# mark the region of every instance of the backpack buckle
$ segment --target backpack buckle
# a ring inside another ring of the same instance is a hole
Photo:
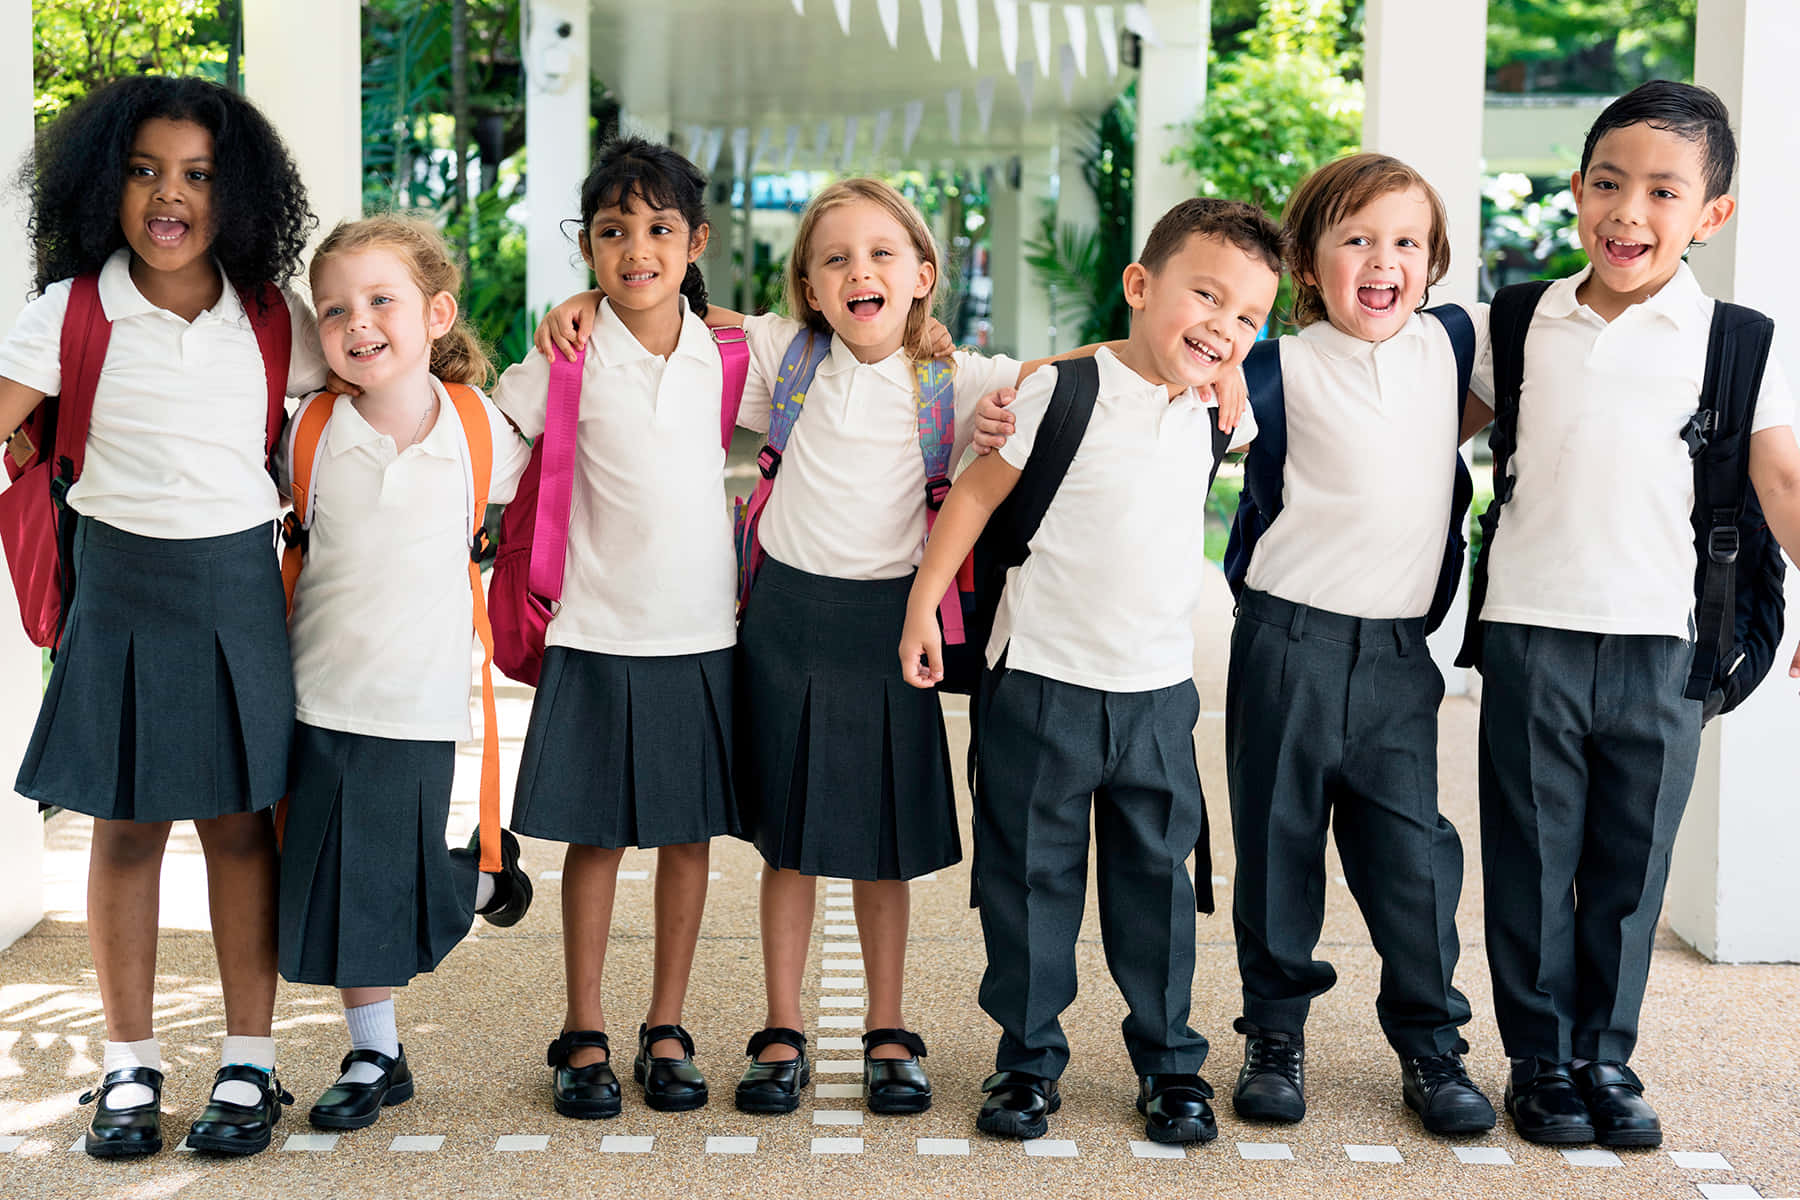
[[[951,488],[951,482],[946,478],[940,476],[928,480],[925,485],[926,501],[928,507],[933,513],[940,510]]]
[[[471,543],[470,560],[479,564],[488,557],[493,549],[493,543],[485,525],[474,531]]]
[[[1717,413],[1711,409],[1703,409],[1695,412],[1682,428],[1680,435],[1687,447],[1690,459],[1697,459],[1709,444],[1717,422]]]
[[[775,477],[782,457],[781,452],[765,444],[759,452],[757,458],[757,464],[759,471],[763,478],[772,481]]]
[[[308,539],[308,528],[300,522],[297,514],[290,510],[284,517],[281,523],[281,538],[285,546],[304,550]]]
[[[1740,553],[1740,538],[1739,531],[1735,525],[1729,526],[1716,526],[1710,530],[1707,544],[1708,556],[1713,562],[1724,565],[1735,563]]]

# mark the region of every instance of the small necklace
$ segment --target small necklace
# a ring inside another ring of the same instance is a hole
[[[431,402],[424,410],[408,442],[408,446],[417,444],[426,423],[436,409],[437,405],[437,397],[433,396]]]

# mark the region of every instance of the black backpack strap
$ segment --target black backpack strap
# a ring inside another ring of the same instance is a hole
[[[1453,486],[1444,557],[1436,590],[1426,620],[1427,632],[1435,632],[1441,625],[1459,591],[1464,563],[1463,526],[1472,496],[1472,480],[1460,449],[1462,419],[1473,373],[1476,345],[1474,325],[1466,309],[1456,304],[1445,304],[1424,311],[1441,324],[1452,348],[1456,369],[1456,387],[1453,397]]]
[[[1097,400],[1099,387],[1098,364],[1091,356],[1065,360],[1056,364],[1057,381],[1028,458],[1010,498],[1013,502],[1007,541],[1018,557],[1008,566],[1023,560],[1025,551],[1054,498],[1083,439]]]
[[[1511,497],[1515,483],[1508,469],[1516,444],[1520,395],[1523,383],[1525,343],[1532,317],[1549,281],[1537,280],[1501,288],[1490,305],[1489,329],[1494,375],[1494,423],[1489,437],[1493,461],[1493,499],[1481,519],[1482,545],[1473,566],[1470,598],[1463,643],[1455,662],[1458,667],[1480,667],[1482,658],[1480,616],[1487,592],[1489,558],[1501,509]]]
[[[1694,660],[1684,695],[1689,699],[1704,700],[1712,690],[1716,665],[1730,660],[1735,640],[1737,609],[1736,567],[1742,543],[1739,525],[1749,493],[1749,441],[1755,405],[1773,338],[1774,321],[1753,309],[1715,301],[1699,407],[1682,434],[1695,461],[1695,525],[1701,570],[1696,599]]]
[[[1278,338],[1271,338],[1253,345],[1243,366],[1251,410],[1257,425],[1257,434],[1245,456],[1245,488],[1266,520],[1272,522],[1281,509],[1286,450],[1285,400]]]
[[[1458,379],[1456,397],[1458,417],[1457,426],[1460,433],[1463,403],[1469,391],[1473,373],[1476,344],[1472,319],[1460,304],[1444,304],[1425,310],[1426,314],[1436,318],[1444,328],[1452,347],[1455,358]]]

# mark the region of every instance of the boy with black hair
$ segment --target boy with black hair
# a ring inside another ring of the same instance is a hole
[[[1198,1075],[1208,1044],[1189,1024],[1196,895],[1184,862],[1200,848],[1199,880],[1208,880],[1205,808],[1192,746],[1199,701],[1192,680],[1192,617],[1204,580],[1204,499],[1221,449],[1249,443],[1255,424],[1248,412],[1229,439],[1219,434],[1208,387],[1241,363],[1274,303],[1283,255],[1283,234],[1258,208],[1220,200],[1189,200],[1162,217],[1121,282],[1133,316],[1128,340],[1093,356],[1040,368],[1024,381],[1012,406],[1017,431],[1000,451],[971,464],[948,494],[912,588],[899,659],[907,682],[925,689],[943,679],[937,604],[1000,502],[1013,492],[1035,450],[1067,451],[1069,422],[1086,419],[1071,460],[1028,541],[1029,559],[1006,573],[979,696],[974,873],[988,958],[979,1001],[1003,1032],[976,1125],[1000,1137],[1035,1138],[1045,1134],[1069,1051],[1058,1018],[1076,994],[1075,946],[1084,905],[1091,812],[1095,833],[1101,923],[1108,965],[1130,1009],[1123,1031],[1149,1139],[1167,1143],[1210,1141],[1217,1133],[1209,1085]],[[1041,459],[1031,462],[1030,488],[1042,480]],[[1210,884],[1203,884],[1200,907],[1211,912]]]
[[[1512,416],[1496,425],[1496,505],[1478,574],[1463,662],[1480,661],[1484,674],[1479,757],[1487,941],[1500,1031],[1512,1064],[1505,1105],[1520,1135],[1536,1143],[1658,1146],[1661,1123],[1629,1066],[1672,846],[1695,772],[1703,703],[1686,697],[1697,638],[1717,639],[1717,629],[1696,629],[1696,461],[1709,439],[1747,439],[1748,474],[1773,535],[1790,554],[1800,551],[1800,453],[1792,427],[1793,402],[1779,363],[1737,374],[1744,415],[1715,429],[1704,419],[1714,307],[1682,259],[1730,219],[1735,146],[1725,106],[1705,88],[1657,80],[1613,102],[1592,126],[1572,185],[1588,267],[1523,302],[1503,291],[1492,307],[1490,354],[1477,365],[1474,393]],[[1507,308],[1525,328],[1509,342]],[[1747,314],[1766,339],[1768,322]]]

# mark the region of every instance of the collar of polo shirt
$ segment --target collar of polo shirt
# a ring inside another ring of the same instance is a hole
[[[598,357],[598,366],[613,367],[654,357],[636,338],[614,312],[609,299],[603,298],[589,345],[589,355]],[[703,321],[693,314],[685,297],[679,297],[682,325],[676,348],[672,357],[686,357],[700,359],[717,356],[711,337]]]
[[[1216,401],[1199,402],[1196,390],[1190,387],[1181,395],[1169,397],[1166,385],[1152,382],[1124,363],[1108,347],[1102,346],[1095,351],[1094,357],[1099,377],[1099,394],[1103,396],[1154,396],[1158,403],[1200,403],[1200,407],[1212,407]]]
[[[1697,327],[1703,332],[1708,328],[1712,314],[1712,301],[1706,296],[1685,260],[1665,285],[1653,296],[1627,309],[1625,313],[1639,313],[1642,319],[1655,317],[1663,319],[1681,332],[1689,332]],[[1577,290],[1592,272],[1591,263],[1575,274],[1556,281],[1544,292],[1536,311],[1549,318],[1558,319],[1570,317],[1582,306],[1577,298]]]
[[[130,275],[130,250],[122,247],[109,256],[99,275],[98,289],[103,311],[109,322],[117,322],[134,316],[159,314],[178,321],[183,319],[149,301],[136,286]],[[218,301],[196,319],[196,323],[210,319],[228,322],[247,320],[236,290],[226,278],[222,266],[218,266],[220,277],[226,281]]]
[[[420,453],[434,457],[461,460],[459,419],[452,403],[440,382],[433,377],[430,384],[439,403],[437,419],[427,435],[415,444]],[[333,413],[326,430],[326,452],[335,457],[378,441],[383,437],[355,408],[354,404],[344,402]]]
[[[870,366],[881,379],[909,391],[915,388],[911,362],[904,350],[900,350],[873,364],[862,363],[842,339],[834,336],[827,357],[817,368],[816,375],[830,377],[850,372],[859,366]]]
[[[1317,321],[1303,328],[1299,334],[1300,338],[1327,358],[1342,360],[1370,355],[1379,345],[1422,336],[1425,323],[1416,311],[1385,343],[1369,342],[1340,330],[1328,320]]]

